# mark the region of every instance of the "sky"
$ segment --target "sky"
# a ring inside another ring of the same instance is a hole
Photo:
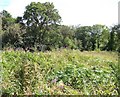
[[[32,2],[53,2],[53,5],[54,3],[56,9],[58,10],[60,15],[62,18],[62,23],[60,24],[69,25],[88,25],[101,24],[109,26],[111,26],[118,23],[118,3],[120,0],[0,0],[0,11],[2,11],[4,9],[8,11],[13,17],[22,16],[25,10],[25,6],[26,6]]]

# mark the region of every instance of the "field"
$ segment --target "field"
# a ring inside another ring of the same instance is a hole
[[[119,83],[118,62],[118,56],[116,52],[94,51],[88,51],[90,52],[85,51],[81,52],[78,50],[74,50],[60,49],[60,50],[48,52],[35,52],[33,53],[21,51],[3,51],[1,55],[2,55],[2,83],[0,84],[2,88],[2,92],[5,93],[12,94],[16,93],[22,95],[22,94],[27,95],[31,95],[35,94],[40,95],[68,95],[66,94],[73,95],[118,95],[120,90],[119,89]]]

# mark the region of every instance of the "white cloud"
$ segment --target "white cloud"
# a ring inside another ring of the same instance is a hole
[[[97,24],[97,23],[109,25],[116,24],[118,19],[118,6],[117,4],[119,0],[11,0],[11,4],[5,9],[8,10],[14,17],[18,16],[22,16],[24,12],[25,8],[31,1],[42,2],[53,2],[55,6],[56,9],[58,9],[59,13],[60,14],[62,18],[63,24],[70,25],[75,25],[79,24],[86,25],[90,25]]]

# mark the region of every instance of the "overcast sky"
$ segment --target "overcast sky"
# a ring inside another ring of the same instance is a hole
[[[59,13],[62,18],[62,24],[69,25],[79,25],[77,24],[85,25],[102,24],[104,24],[108,26],[111,26],[118,23],[118,1],[120,1],[120,0],[0,0],[0,11],[2,11],[4,9],[11,13],[11,14],[13,17],[22,16],[25,10],[25,6],[26,6],[32,2],[53,2],[55,6],[56,9],[58,9]]]

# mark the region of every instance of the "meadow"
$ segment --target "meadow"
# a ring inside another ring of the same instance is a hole
[[[1,68],[2,78],[1,86],[0,87],[2,87],[2,93],[13,94],[15,93],[21,95],[35,95],[33,94],[40,95],[118,95],[120,92],[119,85],[120,87],[119,76],[118,56],[117,52],[97,51],[86,51],[80,52],[82,51],[76,50],[60,49],[58,50],[42,52],[33,52],[35,53],[20,51],[3,51],[0,56],[2,56]]]

